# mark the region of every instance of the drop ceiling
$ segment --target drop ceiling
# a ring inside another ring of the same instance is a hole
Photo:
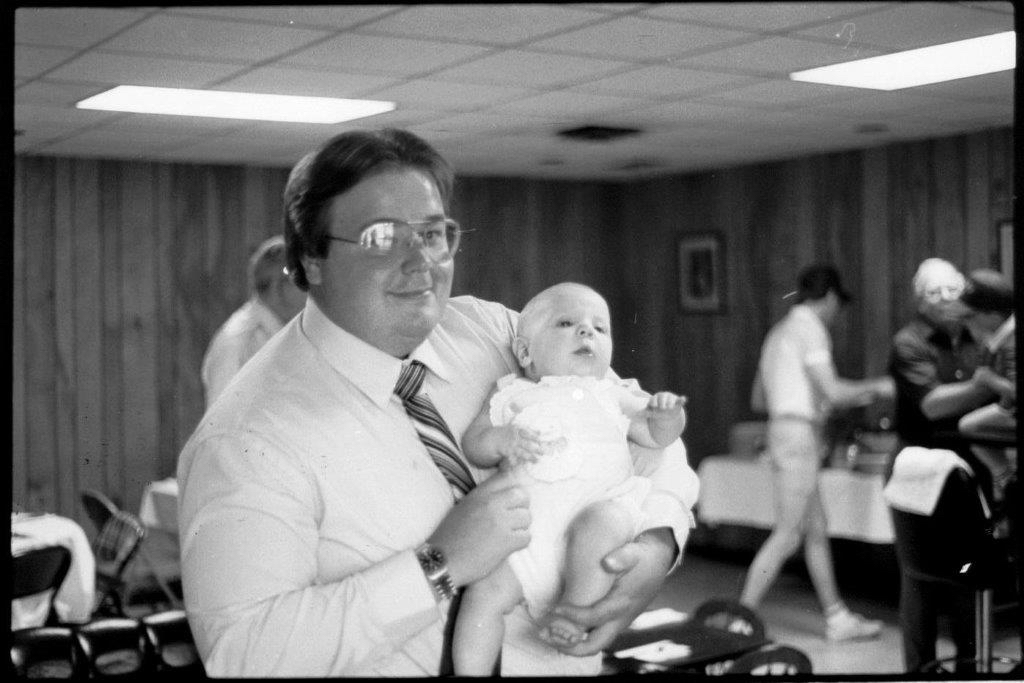
[[[460,174],[612,180],[681,173],[970,132],[1013,124],[1013,71],[885,92],[789,81],[791,71],[1014,29],[1013,6],[1008,2],[875,2],[703,3],[225,6],[110,8],[19,7],[15,12],[14,85],[15,153],[22,154],[287,167],[329,136],[354,127],[405,126],[429,140],[451,160]],[[102,112],[75,109],[75,102],[121,84],[394,100],[396,111],[342,124],[316,125]],[[605,142],[562,139],[557,131],[582,126],[638,127],[641,133]]]

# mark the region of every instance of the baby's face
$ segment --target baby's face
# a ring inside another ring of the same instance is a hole
[[[580,288],[553,295],[550,301],[524,329],[527,335],[526,349],[519,359],[529,377],[536,379],[549,375],[564,375],[604,377],[609,368],[612,354],[612,346],[609,309],[603,298],[595,292]]]

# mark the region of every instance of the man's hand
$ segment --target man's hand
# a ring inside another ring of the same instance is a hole
[[[647,606],[659,590],[678,550],[671,532],[667,527],[646,531],[635,540],[606,555],[602,562],[602,569],[618,576],[607,595],[589,607],[580,607],[564,604],[557,605],[553,610],[556,614],[574,622],[588,634],[586,640],[568,646],[549,638],[547,642],[564,653],[577,656],[588,656],[604,650]]]
[[[507,473],[499,471],[471,491],[454,506],[427,541],[442,551],[447,559],[452,582],[457,586],[464,586],[488,575],[511,553],[526,546],[530,541],[529,526],[531,520],[528,495]]]

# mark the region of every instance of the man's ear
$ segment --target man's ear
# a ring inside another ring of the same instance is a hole
[[[311,285],[320,285],[322,282],[320,267],[320,260],[306,256],[302,256],[301,260],[306,277],[307,282]]]
[[[529,346],[527,340],[520,336],[515,336],[512,347],[517,360],[522,368],[526,369],[529,365],[531,361],[529,353]]]

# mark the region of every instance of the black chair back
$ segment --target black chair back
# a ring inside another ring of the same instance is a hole
[[[75,637],[72,628],[61,626],[46,626],[34,628],[21,629],[11,633],[11,672],[16,679],[83,679],[85,674],[81,669],[75,643]]]
[[[49,611],[47,624],[56,624],[59,620],[54,607],[54,595],[63,582],[71,564],[71,551],[64,546],[57,545],[36,548],[11,558],[12,600],[25,597],[51,590]]]
[[[101,531],[108,521],[119,509],[117,505],[107,496],[97,491],[90,489],[84,489],[80,495],[81,501],[87,515],[95,527],[97,532]]]
[[[991,586],[999,569],[1005,562],[1005,556],[1001,557],[993,537],[993,525],[974,477],[963,469],[955,468],[948,475],[932,516],[927,516],[892,508],[896,552],[902,571],[917,579],[955,584],[977,589]]]
[[[105,618],[92,621],[77,628],[75,632],[79,655],[84,663],[83,667],[90,678],[137,678],[141,675],[148,675],[152,673],[151,661],[147,654],[147,646],[143,628],[139,620],[123,618]]]

